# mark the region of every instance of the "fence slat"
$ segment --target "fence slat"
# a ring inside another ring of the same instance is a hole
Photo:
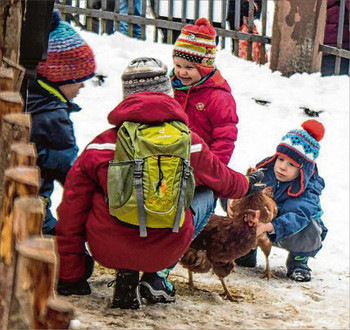
[[[337,48],[341,48],[342,47],[343,35],[344,22],[345,14],[345,0],[341,0],[340,2],[339,17],[338,27],[337,36]],[[341,63],[341,58],[337,56],[335,62],[335,68],[334,73],[339,76]]]
[[[221,15],[221,23],[220,25],[222,29],[224,29],[226,28],[226,24],[227,8],[227,0],[222,0]],[[221,49],[224,49],[225,47],[226,42],[225,37],[222,33],[221,36]]]
[[[266,36],[266,32],[267,16],[267,0],[263,0],[262,3],[261,22],[262,20],[262,36]],[[261,49],[260,54],[260,62],[261,64],[265,64],[265,61],[266,47],[264,43],[262,44],[260,44]]]

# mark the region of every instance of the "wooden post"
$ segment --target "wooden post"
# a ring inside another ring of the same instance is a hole
[[[21,0],[10,0],[5,1],[1,1],[0,6],[0,59],[4,56],[17,63],[19,62],[19,57],[20,41],[22,21],[22,11]]]
[[[23,105],[23,101],[21,96],[19,92],[14,92],[9,91],[5,92],[0,92],[0,122],[1,124],[3,118],[6,114],[15,113],[19,113],[22,111]]]
[[[14,91],[14,75],[13,70],[1,66],[0,69],[0,92],[7,91]]]
[[[0,206],[1,204],[3,173],[7,168],[9,164],[10,158],[10,153],[11,145],[15,143],[27,143],[29,142],[31,123],[31,118],[30,114],[19,113],[21,114],[9,114],[4,116],[2,126],[0,138],[0,151],[1,149],[0,158]]]
[[[13,292],[15,276],[15,267],[17,263],[17,253],[15,249],[15,245],[34,235],[40,235],[45,212],[44,202],[39,197],[20,197],[15,200],[13,211],[13,229],[11,234],[13,243],[10,248],[11,249],[10,253],[13,257],[8,265],[4,263],[0,263],[0,269],[1,279],[0,286],[1,290],[2,306],[3,313],[0,322],[0,327],[7,329],[9,320],[11,313],[11,306],[17,305],[13,300]]]
[[[324,33],[326,18],[326,8],[327,0],[280,0],[275,2],[275,11],[272,35],[272,42],[270,68],[274,71],[276,70],[281,71],[284,76],[289,76],[295,73],[301,73],[305,72],[310,73],[320,71],[322,54],[319,50],[319,44],[323,42]]]
[[[13,224],[14,214],[13,209],[14,205],[14,201],[17,197],[33,195],[37,196],[39,189],[39,180],[40,176],[38,168],[28,167],[17,167],[6,171],[5,172],[3,186],[3,194],[0,216],[0,328],[7,328],[6,325],[9,313],[7,280],[14,261],[14,244],[12,232],[13,232]]]
[[[17,245],[18,257],[14,292],[16,304],[12,306],[11,311],[10,320],[8,325],[10,329],[46,329],[47,304],[49,297],[55,297],[54,289],[56,285],[57,275],[57,271],[56,267],[57,263],[57,255],[55,238],[39,237],[35,236]]]

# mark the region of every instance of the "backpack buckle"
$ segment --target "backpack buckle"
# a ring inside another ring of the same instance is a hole
[[[143,177],[142,176],[142,173],[144,160],[142,159],[135,159],[135,160],[134,177],[139,178]]]

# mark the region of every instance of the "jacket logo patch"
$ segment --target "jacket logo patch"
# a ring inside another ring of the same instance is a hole
[[[197,110],[202,111],[206,108],[205,107],[204,103],[200,102],[197,102],[199,103],[195,103],[197,104],[195,105]]]

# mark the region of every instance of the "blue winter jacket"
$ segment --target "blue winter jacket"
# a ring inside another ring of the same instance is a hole
[[[274,175],[274,169],[275,157],[263,161],[256,166],[259,167],[263,164],[264,176],[263,182],[273,188],[274,198],[278,207],[278,215],[272,222],[274,229],[274,233],[267,234],[273,243],[291,252],[304,256],[315,256],[322,246],[321,242],[323,241],[328,231],[321,219],[322,211],[319,197],[325,186],[323,178],[319,176],[316,166],[306,181],[307,183],[298,196],[291,196],[287,190],[294,185],[299,185],[300,177],[290,182],[279,182]]]
[[[80,109],[77,105],[68,101],[59,90],[51,86],[46,82],[39,80],[31,84],[28,89],[28,96],[27,111],[32,115],[32,120],[31,141],[35,143],[38,154],[38,164],[44,177],[46,171],[56,171],[58,177],[68,172],[77,155],[78,150],[74,134],[73,124],[68,115],[73,111],[79,111]]]
[[[58,87],[42,80],[36,80],[28,86],[28,93],[27,110],[32,117],[31,142],[35,143],[38,155],[37,163],[41,171],[41,180],[40,195],[46,198],[48,205],[50,204],[50,197],[52,193],[54,180],[59,181],[63,186],[66,176],[77,156],[78,150],[74,133],[73,124],[69,117],[71,112],[81,110],[77,105],[68,101],[60,91]],[[44,233],[49,231],[54,228],[56,221],[48,210],[43,229]]]

